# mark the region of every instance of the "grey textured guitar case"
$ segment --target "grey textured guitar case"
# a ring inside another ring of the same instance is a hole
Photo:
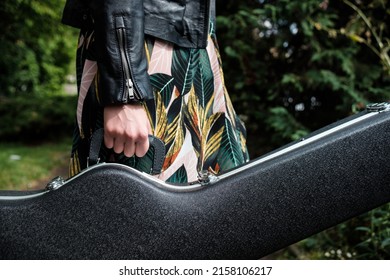
[[[320,130],[299,141],[293,143],[216,177],[203,173],[198,182],[186,185],[167,184],[157,180],[152,176],[117,164],[101,163],[93,165],[79,175],[64,182],[54,180],[45,190],[34,192],[0,192],[0,258],[5,259],[254,259],[259,258],[390,201],[390,107],[387,102],[372,105],[365,111]]]

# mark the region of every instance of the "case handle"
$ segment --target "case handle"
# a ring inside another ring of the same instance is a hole
[[[153,164],[151,170],[151,174],[154,175],[161,173],[162,168],[165,158],[165,146],[162,140],[152,135],[148,135],[149,143],[149,149],[153,149],[154,154],[153,159]],[[88,162],[88,166],[96,165],[99,161],[99,154],[103,141],[104,133],[104,129],[100,128],[95,131],[92,135],[90,145],[89,155]]]

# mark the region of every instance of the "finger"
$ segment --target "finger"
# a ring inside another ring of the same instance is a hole
[[[118,154],[123,152],[124,150],[125,143],[123,139],[124,138],[119,137],[114,139],[114,143],[113,148],[114,152]]]
[[[147,127],[147,132],[150,136],[151,135],[153,134],[151,126],[149,122],[148,121],[146,125]]]
[[[147,137],[146,136],[146,141],[137,142],[135,148],[135,155],[138,157],[143,157],[147,152],[149,148],[149,142]]]
[[[139,132],[138,136],[136,140],[136,144],[135,153],[137,157],[143,157],[147,152],[149,148],[149,141],[148,137],[150,126],[148,122],[147,125],[139,130]]]
[[[113,148],[114,144],[114,138],[109,135],[107,134],[109,133],[104,132],[104,142],[105,146],[109,149]]]
[[[136,144],[135,142],[131,141],[127,141],[124,146],[124,153],[126,157],[131,157],[135,154]]]

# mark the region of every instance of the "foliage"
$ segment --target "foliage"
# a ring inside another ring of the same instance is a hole
[[[389,50],[389,30],[385,22],[389,21],[389,1],[358,1],[354,4],[369,22],[370,28],[357,10],[346,4],[347,0],[321,1],[317,0],[299,1],[282,0],[278,1],[253,0],[249,1],[217,1],[218,16],[217,21],[218,34],[224,34],[219,37],[227,86],[238,111],[248,117],[249,131],[255,134],[259,131],[269,131],[273,136],[271,145],[275,147],[295,139],[298,135],[285,130],[300,130],[300,135],[321,127],[360,110],[368,103],[390,100],[390,76],[385,66]],[[291,117],[286,118],[286,111],[280,108],[285,108]],[[380,48],[378,41],[383,42]]]
[[[38,96],[31,95],[29,96],[22,96],[10,98],[0,97],[0,141],[21,141],[29,144],[44,140],[53,139],[57,139],[65,136],[69,136],[71,131],[73,131],[74,117],[74,113],[76,106],[76,96],[70,96],[60,95],[48,97],[38,95]]]
[[[69,71],[69,64],[73,59],[74,45],[76,41],[74,30],[64,26],[60,22],[64,0],[5,0],[0,2],[0,52],[2,55],[0,62],[0,96],[8,96],[53,93],[60,91],[67,75]]]
[[[346,27],[341,29],[340,33],[349,37],[353,40],[364,44],[372,50],[379,58],[385,70],[390,76],[390,58],[389,54],[390,50],[390,38],[384,36],[384,31],[388,36],[388,30],[386,30],[386,15],[384,21],[377,21],[375,17],[370,17],[365,14],[365,12],[352,2],[347,0],[343,0],[343,2],[354,10],[358,14],[358,18],[353,18],[347,23]],[[387,19],[389,16],[390,10],[387,5],[387,1],[384,0],[380,1],[373,1],[367,6],[371,9],[374,9],[378,12],[387,14]]]

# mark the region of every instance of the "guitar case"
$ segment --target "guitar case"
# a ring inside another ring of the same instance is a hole
[[[0,191],[0,259],[258,259],[287,246],[353,217],[390,202],[390,105],[386,103],[371,104],[365,111],[317,131],[302,139],[217,176],[205,173],[199,175],[199,181],[183,185],[169,184],[158,180],[153,176],[119,164],[101,163],[93,165],[75,177],[64,181],[56,179],[43,190],[32,192]]]

